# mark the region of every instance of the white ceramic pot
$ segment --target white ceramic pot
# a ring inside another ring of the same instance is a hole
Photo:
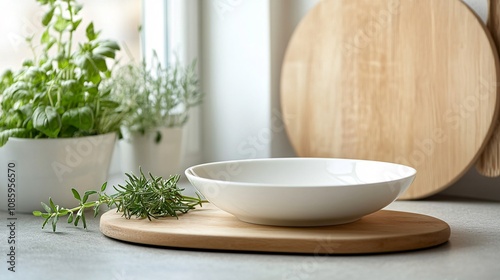
[[[148,173],[168,179],[170,175],[181,174],[183,152],[184,128],[180,127],[168,128],[163,127],[148,131],[144,134],[122,130],[123,139],[119,141],[121,160],[121,168],[123,173],[130,173],[139,174],[139,167],[147,175]]]
[[[75,138],[45,139],[32,139],[10,138],[4,147],[0,147],[0,209],[4,211],[13,209],[17,212],[27,213],[36,210],[43,210],[41,202],[47,203],[50,196],[55,203],[65,207],[77,206],[77,202],[72,195],[71,188],[75,188],[81,193],[89,189],[98,190],[107,179],[110,162],[116,139],[116,133],[108,133],[110,134]]]

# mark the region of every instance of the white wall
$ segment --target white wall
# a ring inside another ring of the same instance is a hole
[[[272,157],[295,156],[281,122],[279,96],[279,87],[282,59],[291,34],[300,19],[320,0],[201,0],[201,7],[201,74],[203,91],[208,95],[203,107],[203,162],[262,157]],[[444,193],[480,198],[500,200],[500,179],[489,179],[478,175],[474,169],[462,179]],[[488,0],[465,0],[482,18],[486,21]]]
[[[200,7],[201,15],[201,65],[202,89],[207,97],[203,105],[203,128],[202,149],[204,156],[204,161],[214,161],[247,158],[268,157],[270,153],[269,143],[271,138],[267,131],[270,124],[270,59],[269,0],[254,0],[250,1],[236,0],[203,0]]]

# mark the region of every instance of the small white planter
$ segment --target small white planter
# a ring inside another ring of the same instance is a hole
[[[167,128],[163,127],[148,131],[144,134],[122,130],[123,139],[119,141],[121,160],[121,168],[123,173],[133,173],[138,175],[141,167],[144,174],[152,173],[155,176],[160,176],[164,178],[168,178],[172,175],[177,174],[181,174],[182,160],[184,153],[184,127]]]
[[[32,139],[10,138],[5,146],[0,149],[0,209],[4,211],[14,208],[16,212],[21,212],[25,213],[43,209],[40,202],[47,203],[50,196],[55,203],[65,207],[74,207],[76,202],[70,188],[75,188],[81,193],[89,189],[98,190],[107,179],[109,167],[116,139],[116,133],[109,134],[76,138],[46,139]]]

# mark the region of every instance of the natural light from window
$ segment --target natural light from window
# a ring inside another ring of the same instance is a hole
[[[105,1],[93,0],[80,1],[83,5],[82,15],[83,21],[79,36],[84,39],[84,31],[89,22],[93,21],[97,30],[102,30],[100,39],[111,39],[116,41],[122,46],[122,50],[118,55],[123,62],[128,62],[131,55],[136,61],[140,60],[140,42],[139,27],[141,24],[141,0],[107,0]],[[42,32],[41,19],[45,11],[41,8],[36,0],[18,0],[12,1],[2,0],[0,4],[0,44],[0,74],[9,69],[16,70],[20,68],[22,61],[32,57],[31,51],[25,41],[25,38],[34,34],[34,42],[38,42]]]

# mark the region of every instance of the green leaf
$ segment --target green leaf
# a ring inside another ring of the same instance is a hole
[[[108,70],[104,72],[106,78],[111,78],[112,76],[112,74],[110,70],[108,68]]]
[[[46,44],[50,42],[51,38],[50,34],[48,29],[46,29],[42,34],[41,38],[41,42],[42,44]]]
[[[81,216],[81,218],[83,225],[84,229],[88,228],[87,227],[85,216],[84,212]]]
[[[7,113],[5,116],[4,125],[7,127],[22,127],[23,122],[25,118],[21,110],[11,110],[8,115]]]
[[[98,216],[97,215],[99,214],[99,206],[101,205],[97,204],[94,206],[94,218]]]
[[[56,206],[53,201],[52,198],[49,198],[49,204],[52,211],[52,212],[56,213],[54,212],[57,212]]]
[[[103,47],[111,48],[112,49],[117,51],[120,50],[120,46],[114,41],[109,40],[105,40],[101,42],[100,41],[100,46]]]
[[[33,103],[37,104],[41,103],[43,104],[45,103],[41,100],[46,100],[47,98],[48,93],[45,91],[43,92],[37,92],[33,97]]]
[[[45,13],[42,19],[42,22],[43,26],[47,26],[50,22],[51,21],[54,14],[55,7],[52,7],[49,11]]]
[[[45,73],[53,69],[52,60],[49,60],[44,63],[43,64],[41,67],[45,72]]]
[[[83,6],[83,5],[78,3],[74,3],[74,13],[77,14],[82,10]]]
[[[14,129],[9,129],[0,131],[0,147],[4,146],[7,142],[10,137],[18,137],[23,138],[29,135],[27,129],[23,128],[12,128]]]
[[[80,208],[76,215],[75,223],[75,227],[77,225],[79,220],[81,219],[83,223],[84,228],[86,228],[86,224],[85,217],[84,208]]]
[[[89,85],[89,86],[85,88],[85,91],[89,93],[91,95],[97,95],[99,92],[99,88],[98,90],[97,86],[93,85]]]
[[[93,112],[91,108],[86,106],[87,107],[80,107],[71,109],[65,112],[62,116],[62,123],[65,125],[71,125],[82,130],[87,131],[92,129],[94,124],[94,116]]]
[[[32,97],[32,93],[27,90],[18,90],[20,91],[16,91],[15,94],[12,95],[12,98],[15,100],[20,100],[27,101],[31,99]],[[38,80],[37,82],[39,82]]]
[[[74,226],[78,226],[79,220],[80,220],[80,216],[78,215],[77,214],[75,219],[74,220],[74,224],[73,222]]]
[[[34,65],[34,64],[33,60],[29,59],[27,59],[23,61],[22,66],[25,67],[29,67]]]
[[[51,38],[50,42],[49,42],[45,45],[44,49],[46,52],[50,50],[53,45],[57,42],[56,39],[52,38]]]
[[[102,79],[100,75],[99,76],[99,72],[95,71],[89,71],[89,73],[88,77],[89,81],[96,85],[100,83]]]
[[[52,227],[54,233],[56,230],[57,224],[59,217],[57,214],[52,220]]]
[[[86,191],[84,194],[84,198],[83,196],[82,203],[84,203],[87,207],[88,205],[86,203],[90,195],[96,194],[98,192],[96,191],[92,190],[90,191]],[[94,202],[89,202],[89,204],[93,205]]]
[[[75,64],[79,67],[85,69],[87,68],[89,63],[86,55],[76,55],[74,59]]]
[[[75,199],[79,201],[81,201],[81,198],[79,193],[76,189],[72,188],[72,190],[71,190]]]
[[[73,217],[74,219],[73,213],[70,213],[67,220],[68,223],[72,223],[73,221]]]
[[[105,59],[103,56],[97,55],[92,56],[92,57],[91,61],[99,71],[103,72],[108,70]]]
[[[107,182],[105,182],[101,187],[100,191],[103,192],[105,191],[107,186]]]
[[[77,29],[81,23],[82,21],[82,19],[80,19],[72,23],[72,27],[71,31],[73,31],[77,30]]]
[[[69,65],[69,60],[64,56],[59,56],[57,60],[58,64],[58,66],[60,69],[64,69],[68,67]]]
[[[81,92],[82,86],[77,80],[72,79],[70,80],[66,80],[61,82],[61,86],[65,94],[68,92],[78,93]]]
[[[36,86],[37,85],[42,82],[47,78],[45,71],[44,71],[40,68],[36,67],[32,66],[34,67],[30,67],[25,73],[26,78],[27,78],[30,80],[31,84]]]
[[[89,75],[92,75],[101,71],[103,72],[107,70],[107,66],[104,57],[99,55],[86,55],[83,64],[80,58],[77,62],[77,63],[81,65],[82,68],[86,69]]]
[[[93,54],[111,58],[115,58],[116,51],[113,49],[109,47],[101,46],[99,46],[93,50]]]
[[[86,56],[81,56],[75,59],[75,63],[83,69],[85,74],[84,78],[87,79],[84,81],[89,81],[93,83],[94,85],[98,85],[101,81],[102,80],[98,67],[95,62],[94,62],[92,57],[85,55]]]
[[[89,41],[92,41],[96,39],[97,37],[97,35],[94,30],[94,25],[92,21],[87,27],[86,30],[86,35]]]
[[[48,216],[45,220],[43,224],[42,225],[42,230],[44,228],[46,224],[50,221],[52,216]]]
[[[51,213],[52,212],[50,207],[46,204],[42,202],[41,203],[42,207],[44,208],[47,213]]]
[[[38,211],[33,211],[33,215],[39,217],[41,217],[42,216],[42,212]]]
[[[26,104],[20,107],[19,109],[25,117],[26,116],[32,116],[33,110],[33,104],[31,103],[27,103],[29,104]]]
[[[59,15],[57,18],[57,19],[53,26],[54,28],[57,32],[61,33],[67,29],[67,28],[71,23],[72,22],[68,20]]]
[[[57,112],[56,108],[49,106],[40,106],[34,111],[33,116],[33,125],[35,129],[43,133],[51,138],[56,138],[60,131],[62,126],[61,119],[60,115]]]
[[[21,99],[21,100],[29,101],[29,97],[25,100],[23,96],[29,96],[28,87],[27,83],[21,82],[17,82],[7,87],[3,92],[3,98],[1,103],[2,107],[3,110],[7,110],[11,108],[16,101]]]
[[[0,78],[0,84],[11,85],[14,81],[14,73],[9,69],[4,72],[3,73]]]

